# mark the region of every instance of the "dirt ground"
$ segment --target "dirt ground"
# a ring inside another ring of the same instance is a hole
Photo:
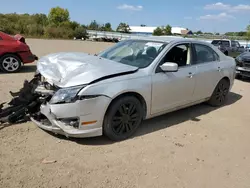
[[[154,187],[167,188],[246,188],[250,188],[250,138],[249,134],[250,130],[250,81],[242,81],[236,80],[226,106],[219,108],[212,108],[204,104],[199,105],[145,121],[133,138],[115,144],[104,137],[81,139],[67,139],[62,136],[57,136],[48,133],[38,128],[31,122],[9,126],[0,126],[0,187],[26,187],[51,187],[56,188],[75,187],[108,188],[131,187],[150,188]],[[79,51],[91,53],[97,52],[111,45],[107,43],[55,40],[45,40],[29,39],[28,42],[33,52],[40,57],[49,53],[63,51]],[[23,68],[21,73],[13,74],[0,74],[0,102],[10,100],[9,90],[16,91],[21,87],[24,79],[29,79],[33,76],[35,69],[35,63]],[[44,160],[54,163],[44,164]]]

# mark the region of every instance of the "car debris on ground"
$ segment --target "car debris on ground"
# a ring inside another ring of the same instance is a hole
[[[17,92],[12,92],[10,91],[11,96],[13,97],[11,101],[6,105],[5,104],[7,103],[4,103],[0,104],[0,124],[3,123],[9,123],[11,124],[16,123],[21,121],[25,121],[29,120],[30,115],[37,113],[40,109],[40,106],[46,99],[47,98],[37,93],[35,93],[35,88],[36,89],[41,79],[41,78],[40,74],[36,74],[32,80],[30,81],[25,80],[22,88]]]

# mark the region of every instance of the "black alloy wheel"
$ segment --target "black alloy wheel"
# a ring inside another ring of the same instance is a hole
[[[230,84],[228,80],[224,79],[222,79],[217,85],[209,101],[209,103],[211,106],[215,106],[217,107],[223,105],[226,100],[227,96],[229,92]]]
[[[123,140],[131,136],[137,129],[141,123],[143,115],[143,111],[142,106],[139,100],[132,96],[126,96],[124,97],[119,99],[112,104],[107,113],[105,117],[104,124],[103,129],[104,127],[104,134],[110,138],[112,140],[116,141]]]

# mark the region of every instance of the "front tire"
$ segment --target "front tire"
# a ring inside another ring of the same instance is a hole
[[[104,123],[103,127],[104,133],[108,138],[114,141],[120,141],[128,138],[134,134],[141,123],[143,118],[143,109],[141,104],[139,100],[136,98],[132,96],[124,96],[126,97],[119,98],[112,103],[107,112],[104,119]]]
[[[22,63],[21,65],[21,61],[18,56],[17,56],[13,54],[7,54],[3,56],[0,59],[0,69],[4,72],[9,73],[13,73],[17,72],[21,69]]]
[[[230,84],[228,80],[224,79],[222,79],[217,85],[209,101],[208,102],[209,105],[216,107],[222,106],[225,102],[227,98],[229,92],[230,86]]]

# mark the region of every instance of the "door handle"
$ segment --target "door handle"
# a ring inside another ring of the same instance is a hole
[[[221,67],[218,67],[217,71],[218,70],[220,73],[221,71]]]

